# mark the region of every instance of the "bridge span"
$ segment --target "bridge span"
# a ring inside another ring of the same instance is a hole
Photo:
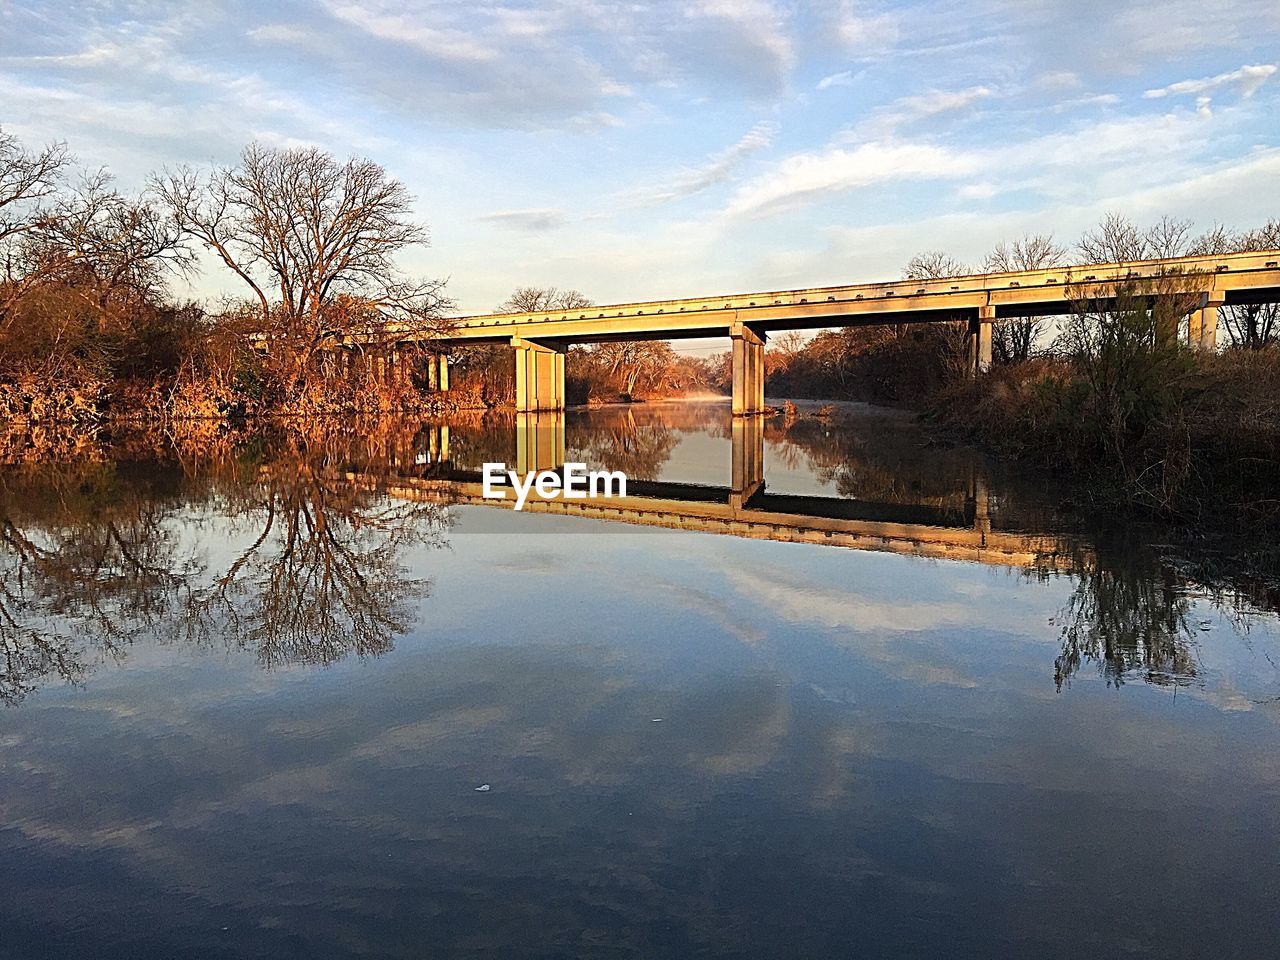
[[[571,344],[625,340],[730,337],[732,345],[733,414],[756,414],[764,411],[764,351],[768,336],[776,331],[891,323],[962,322],[968,325],[970,367],[977,373],[990,367],[992,323],[1005,318],[1070,314],[1081,297],[1098,306],[1113,302],[1119,290],[1147,286],[1159,297],[1163,282],[1176,277],[1178,294],[1186,306],[1188,341],[1198,349],[1215,349],[1219,310],[1227,306],[1280,301],[1280,251],[1162,259],[972,275],[926,280],[900,280],[837,286],[603,305],[546,312],[474,315],[459,318],[449,332],[431,339],[432,346],[490,343],[510,344],[515,352],[516,409],[521,412],[565,408],[565,354]],[[429,381],[433,389],[448,389],[448,353],[433,356]]]

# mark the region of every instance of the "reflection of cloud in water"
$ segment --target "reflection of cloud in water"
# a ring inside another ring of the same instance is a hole
[[[542,550],[524,550],[512,549],[510,553],[490,560],[488,566],[495,572],[552,576],[563,574],[568,560],[565,554]]]
[[[759,646],[765,635],[765,630],[755,618],[741,613],[738,608],[722,597],[705,590],[669,583],[656,583],[654,589],[665,592],[680,601],[686,609],[706,617],[750,647]]]

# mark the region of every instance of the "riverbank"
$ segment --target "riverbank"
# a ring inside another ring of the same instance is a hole
[[[1275,529],[1280,526],[1280,350],[1236,351],[1203,355],[1176,348],[1107,358],[1093,367],[1050,358],[997,367],[985,376],[954,384],[934,396],[922,415],[940,440],[975,443],[1001,456],[1058,476],[1070,476],[1090,507],[1148,516],[1185,526]]]

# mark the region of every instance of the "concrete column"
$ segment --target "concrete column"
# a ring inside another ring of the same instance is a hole
[[[426,368],[427,374],[427,386],[429,391],[436,391],[438,388],[438,368],[435,355],[428,354]]]
[[[992,327],[995,320],[995,306],[984,306],[978,308],[978,316],[970,319],[967,341],[968,357],[968,365],[972,375],[988,372],[992,365]]]
[[[518,412],[545,410],[563,410],[565,406],[564,357],[565,348],[548,346],[513,337],[515,372],[515,407]]]
[[[516,416],[516,449],[515,468],[521,475],[532,471],[559,470],[565,462],[566,448],[565,415],[561,409],[532,412],[518,412]]]
[[[1223,302],[1206,299],[1200,307],[1192,312],[1189,319],[1189,345],[1194,349],[1210,352],[1216,351],[1218,319],[1219,310]]]
[[[444,353],[436,354],[436,375],[435,379],[437,389],[442,392],[447,392],[449,389],[449,376],[448,355]]]
[[[764,354],[765,338],[745,325],[735,324],[731,331],[732,355],[732,411],[735,416],[757,415],[764,412]]]
[[[990,496],[985,477],[979,476],[975,471],[972,484],[972,497],[974,505],[974,528],[982,537],[984,546],[991,531],[990,510]]]
[[[730,504],[735,510],[744,507],[748,500],[764,487],[764,418],[754,416],[734,417],[731,430],[732,454]]]

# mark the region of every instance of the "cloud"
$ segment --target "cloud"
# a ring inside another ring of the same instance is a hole
[[[490,63],[498,58],[498,51],[461,29],[437,26],[431,23],[432,11],[428,9],[415,12],[404,11],[401,4],[386,5],[376,2],[325,2],[324,6],[333,17],[349,24],[376,38],[414,46],[433,59],[471,63]]]
[[[534,8],[498,0],[474,5],[384,0],[323,0],[326,21],[250,30],[252,39],[305,46],[310,56],[341,72],[348,86],[405,110],[464,123],[502,128],[594,130],[614,114],[606,108],[613,100],[637,98],[638,91],[691,88],[707,94],[773,99],[782,93],[797,57],[789,7],[774,0],[680,0],[671,4],[614,0],[563,0]]]
[[[814,89],[820,90],[824,90],[836,87],[852,87],[855,83],[862,75],[862,73],[855,75],[852,70],[847,70],[839,73],[827,76],[820,80]]]
[[[783,160],[774,170],[743,185],[730,202],[726,212],[731,216],[758,215],[875,184],[904,179],[949,179],[970,176],[981,168],[979,155],[930,144],[887,141],[867,143],[854,148],[831,147],[819,152],[795,154]]]
[[[994,91],[986,86],[974,86],[958,90],[931,90],[921,94],[902,97],[875,112],[870,120],[859,128],[859,134],[884,135],[906,125],[945,114],[963,111],[978,102],[993,96]]]
[[[1058,113],[1083,107],[1096,106],[1111,106],[1120,103],[1120,97],[1114,93],[1102,94],[1085,96],[1067,99],[1054,104],[1052,108],[1053,112]]]
[[[1116,117],[1078,125],[1072,129],[1023,139],[1006,138],[997,146],[949,145],[933,139],[892,135],[851,146],[849,142],[859,131],[844,131],[826,148],[792,154],[765,172],[742,185],[723,212],[730,217],[764,215],[881,184],[907,180],[941,182],[980,178],[982,183],[961,189],[962,200],[993,196],[1009,184],[1050,197],[1096,193],[1122,182],[1136,189],[1157,176],[1185,174],[1184,167],[1205,149],[1204,125],[1213,119],[1205,103],[1195,113]],[[917,117],[981,97],[981,88],[951,96],[926,95],[901,101],[915,100]],[[910,108],[891,111],[898,118],[911,114]]]
[[[769,120],[756,123],[743,137],[727,148],[712,156],[701,166],[683,171],[666,183],[652,189],[640,191],[639,196],[640,202],[650,204],[667,202],[692,196],[718,184],[728,181],[749,156],[771,145],[777,133],[777,125]]]
[[[251,29],[245,33],[249,39],[259,42],[291,44],[302,44],[308,42],[312,36],[308,31],[292,25],[280,23],[262,25]]]
[[[1277,64],[1260,64],[1258,65],[1245,65],[1234,71],[1200,79],[1180,81],[1161,88],[1149,89],[1143,94],[1144,98],[1150,99],[1184,95],[1203,95],[1226,88],[1234,88],[1241,97],[1249,98],[1277,71]]]
[[[485,214],[475,218],[480,221],[532,232],[540,232],[558,228],[566,222],[566,218],[562,211],[555,209],[530,209],[524,210],[501,211]]]
[[[865,4],[851,0],[837,0],[826,6],[822,19],[824,31],[852,55],[862,57],[884,54],[897,43],[900,33],[900,17],[898,13],[885,12],[869,13],[864,10]]]
[[[722,62],[742,64],[749,74],[753,63],[756,76],[766,83],[761,92],[776,92],[795,62],[795,54],[786,15],[769,0],[693,0],[685,6],[685,17],[699,32],[712,31],[727,47],[718,54]]]

